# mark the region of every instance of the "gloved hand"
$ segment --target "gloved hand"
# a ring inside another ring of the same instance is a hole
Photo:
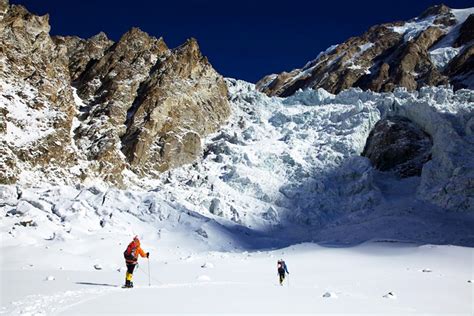
[[[146,255],[147,258],[149,258],[149,254],[151,253],[147,252]]]

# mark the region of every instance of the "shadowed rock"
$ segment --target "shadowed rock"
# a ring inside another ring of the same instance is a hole
[[[108,39],[105,33],[102,32],[86,40],[80,38],[76,36],[57,36],[53,37],[53,40],[58,46],[65,45],[67,49],[67,55],[69,59],[69,70],[72,82],[78,81],[79,77],[88,67],[92,67],[100,58],[102,58],[105,52],[114,42]]]
[[[447,66],[445,71],[451,78],[451,83],[455,89],[468,88],[472,88],[472,86],[468,86],[469,81],[474,85],[474,44],[465,48],[455,57],[451,61]]]
[[[423,164],[430,159],[430,152],[432,145],[431,137],[408,119],[403,117],[394,116],[380,120],[369,134],[362,156],[369,158],[374,167],[382,171],[392,171],[396,173],[401,177],[420,176]]]
[[[453,45],[455,47],[460,47],[474,40],[474,14],[471,14],[462,25],[459,32],[459,36],[458,37]]]

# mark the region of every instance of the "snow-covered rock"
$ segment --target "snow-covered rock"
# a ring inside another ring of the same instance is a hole
[[[0,206],[7,206],[5,205],[13,206],[17,205],[19,197],[21,194],[18,187],[6,185],[0,185]]]
[[[332,46],[299,69],[266,76],[257,83],[257,88],[269,95],[286,97],[294,94],[300,89],[314,89],[323,88],[333,93],[338,93],[351,87],[358,87],[375,91],[393,91],[398,87],[404,87],[410,90],[416,90],[428,85],[433,86],[452,84],[456,88],[474,88],[474,72],[470,63],[474,48],[472,40],[472,30],[474,22],[474,8],[453,9],[443,5],[436,5],[429,8],[417,17],[410,20],[376,25],[361,35],[351,37],[343,43]]]
[[[391,299],[397,299],[397,297],[395,293],[393,292],[389,292],[383,296],[384,298]]]
[[[337,294],[334,292],[326,292],[321,296],[324,298],[338,298]]]
[[[103,269],[101,265],[99,264],[95,264],[94,267],[95,270],[102,270]]]
[[[201,264],[201,268],[210,269],[214,268],[214,264],[210,262],[208,262],[204,263],[202,266]]]
[[[224,78],[214,70],[207,58],[202,55],[196,40],[191,38],[175,49],[169,49],[162,38],[156,38],[136,28],[129,29],[115,45],[103,32],[87,40],[72,36],[50,37],[49,15],[38,16],[29,12],[25,7],[2,1],[2,17],[0,21],[0,44],[2,48],[0,59],[0,176],[0,182],[13,184],[19,182],[35,183],[40,178],[59,184],[71,184],[99,179],[117,186],[125,186],[123,174],[135,174],[153,177],[166,170],[194,161],[201,153],[201,138],[214,131],[227,119],[230,111]]]

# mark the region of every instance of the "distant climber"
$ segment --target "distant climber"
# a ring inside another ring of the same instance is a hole
[[[277,270],[278,272],[280,285],[283,285],[283,282],[285,278],[285,272],[289,274],[286,263],[285,262],[283,259],[280,259],[277,263]]]
[[[140,246],[140,242],[138,236],[135,236],[132,241],[128,246],[124,253],[127,269],[126,275],[126,279],[124,287],[128,288],[132,288],[133,286],[132,278],[134,269],[138,262],[138,255],[149,258],[149,252],[145,253]]]

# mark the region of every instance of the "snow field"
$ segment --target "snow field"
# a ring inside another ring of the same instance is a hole
[[[112,266],[120,263],[120,252],[110,256],[103,270],[95,271],[90,263],[84,262],[82,256],[71,256],[67,261],[77,269],[52,269],[27,266],[22,270],[2,270],[2,312],[9,314],[39,314],[48,315],[138,313],[169,314],[184,313],[248,313],[252,314],[273,313],[342,313],[346,314],[387,313],[401,314],[412,313],[445,313],[465,315],[472,313],[472,284],[467,282],[473,273],[473,249],[463,247],[403,244],[397,243],[370,243],[350,248],[335,248],[323,247],[312,244],[302,244],[276,250],[228,253],[215,252],[189,253],[185,258],[167,257],[157,250],[150,259],[151,267],[152,285],[148,287],[148,269],[146,260],[140,260],[140,266],[134,274],[135,289],[123,289],[119,287],[123,282],[124,272],[115,271]],[[276,260],[285,258],[290,272],[283,287],[277,285]],[[202,269],[201,264],[213,261],[214,269]],[[42,255],[43,249],[30,249],[31,256]],[[427,266],[431,267],[431,274],[420,271]],[[54,275],[55,280],[45,281],[47,275]],[[15,291],[7,291],[13,283]],[[143,248],[148,247],[143,240]]]

